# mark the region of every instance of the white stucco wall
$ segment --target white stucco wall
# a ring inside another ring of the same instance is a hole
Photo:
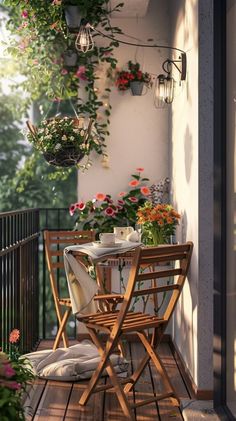
[[[194,250],[192,259],[191,270],[173,321],[173,337],[185,363],[197,387],[202,390],[212,390],[213,384],[212,369],[212,344],[213,334],[212,311],[213,287],[212,283],[213,255],[213,227],[213,182],[212,175],[213,171],[212,134],[212,87],[209,83],[209,75],[212,70],[211,43],[212,20],[211,9],[211,1],[202,0],[170,0],[172,19],[172,44],[183,48],[187,53],[188,68],[187,75],[187,81],[183,85],[182,93],[173,102],[170,120],[171,124],[171,171],[173,203],[182,214],[182,223],[178,232],[177,238],[180,242],[190,240],[194,242]]]
[[[154,108],[153,97],[154,88],[148,91],[146,95],[140,97],[132,96],[129,91],[121,94],[114,86],[110,98],[112,109],[110,135],[107,141],[107,151],[109,156],[110,168],[106,169],[102,167],[100,157],[94,156],[92,167],[84,173],[79,172],[78,181],[78,198],[86,201],[99,191],[114,195],[121,191],[127,189],[130,176],[137,167],[144,167],[146,176],[153,182],[157,181],[169,175],[168,138],[168,110],[162,110]],[[112,24],[119,26],[126,33],[145,41],[149,38],[154,38],[155,42],[168,44],[169,26],[168,2],[164,0],[150,0],[147,15],[143,18],[112,18]],[[142,69],[151,73],[157,74],[161,73],[161,65],[167,56],[164,50],[136,48],[121,44],[115,53],[118,60],[118,65],[121,69],[130,60],[137,61],[142,65]],[[128,39],[132,42],[136,40]]]

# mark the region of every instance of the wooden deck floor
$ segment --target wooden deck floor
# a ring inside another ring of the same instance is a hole
[[[85,407],[78,406],[78,402],[86,383],[82,382],[73,383],[65,382],[46,381],[38,379],[31,390],[25,404],[27,413],[26,421],[124,421],[124,417],[115,394],[111,391],[101,392],[93,395]],[[155,420],[160,421],[183,420],[180,409],[172,405],[170,398],[159,402],[158,405],[154,403],[147,406],[141,407],[136,410],[136,421],[142,421]],[[141,399],[149,397],[154,392],[160,392],[162,389],[158,375],[150,364],[146,369],[144,374],[136,385],[134,392],[130,393],[130,399],[137,401]],[[164,343],[159,347],[159,352],[180,398],[189,398],[189,394],[179,371],[175,360],[168,344]],[[128,345],[128,352],[132,359],[131,370],[135,368],[144,351],[142,345],[133,342]],[[43,342],[39,349],[51,348],[51,343],[47,342]],[[104,378],[104,382],[109,381]]]

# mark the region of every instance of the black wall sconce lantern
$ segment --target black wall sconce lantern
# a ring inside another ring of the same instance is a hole
[[[164,69],[165,74],[161,74],[157,76],[155,90],[155,94],[154,103],[157,108],[163,108],[167,105],[172,103],[174,99],[175,81],[172,75],[174,66],[180,74],[180,83],[186,79],[187,61],[186,57],[186,53],[182,52],[180,58],[177,60],[173,60],[169,59],[165,60],[162,65],[163,71]]]

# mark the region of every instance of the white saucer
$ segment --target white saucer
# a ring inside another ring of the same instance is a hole
[[[122,245],[122,242],[108,243],[101,243],[101,241],[96,241],[92,243],[94,247],[103,248],[113,248],[118,247]]]

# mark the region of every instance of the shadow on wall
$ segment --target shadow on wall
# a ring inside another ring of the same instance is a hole
[[[185,130],[184,140],[184,144],[185,164],[185,175],[187,183],[189,183],[190,182],[192,165],[193,157],[193,138],[188,125]]]

